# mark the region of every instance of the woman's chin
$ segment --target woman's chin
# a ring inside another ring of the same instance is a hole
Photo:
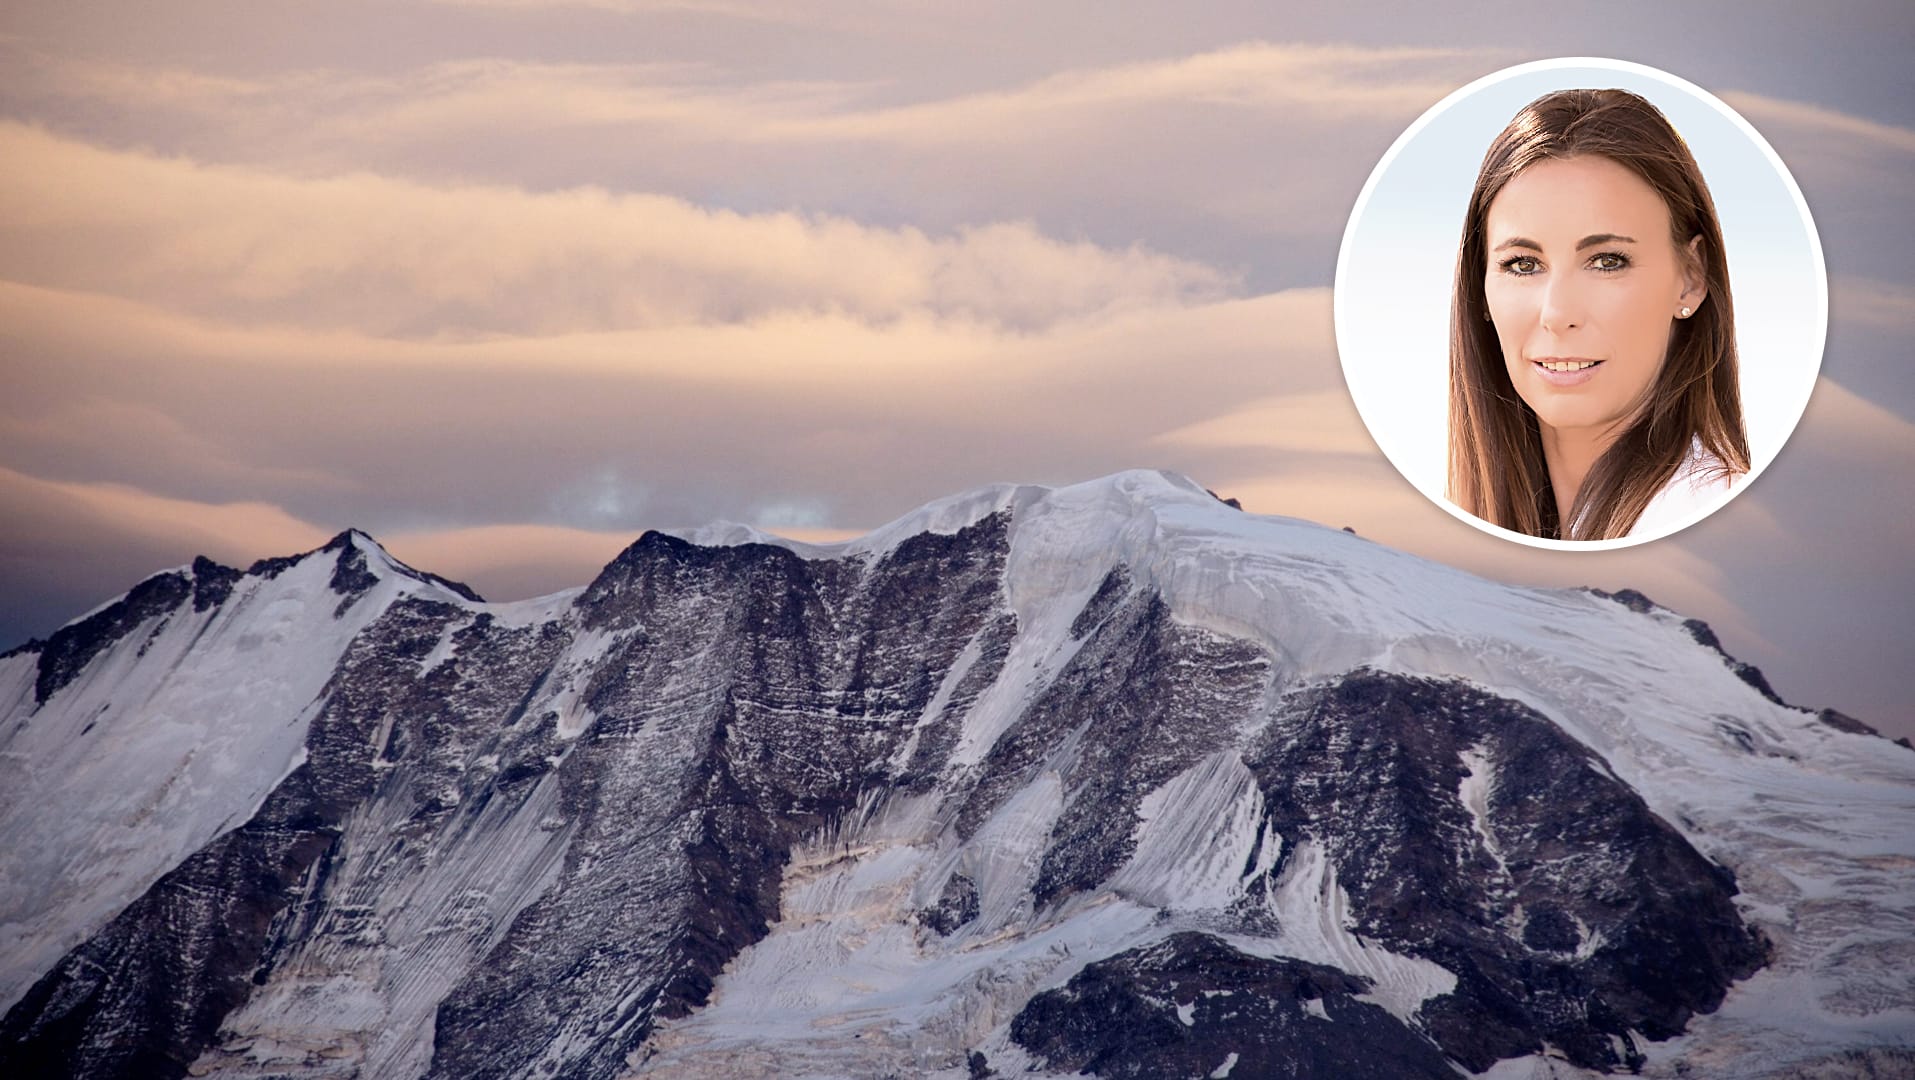
[[[1584,431],[1592,433],[1615,428],[1619,418],[1612,410],[1595,407],[1596,402],[1564,400],[1562,395],[1546,393],[1521,395],[1537,419],[1540,426],[1560,434],[1567,434]]]

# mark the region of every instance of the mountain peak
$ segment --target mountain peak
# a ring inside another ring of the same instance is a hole
[[[299,554],[259,559],[248,568],[246,575],[273,577],[313,556],[327,554],[337,554],[333,586],[342,596],[359,590],[388,575],[396,575],[440,588],[471,602],[484,602],[484,598],[468,585],[430,572],[417,569],[395,557],[371,534],[357,527],[347,527],[317,548]]]
[[[1000,511],[1026,508],[1052,500],[1100,503],[1116,517],[1147,511],[1165,501],[1198,504],[1214,501],[1220,508],[1233,505],[1182,474],[1167,470],[1137,468],[1074,484],[1060,485],[1003,482],[984,485],[925,503],[864,534],[841,541],[824,543],[795,540],[749,525],[722,519],[700,526],[660,531],[696,545],[722,547],[758,543],[783,547],[811,558],[882,554],[904,540],[926,533],[952,535]]]

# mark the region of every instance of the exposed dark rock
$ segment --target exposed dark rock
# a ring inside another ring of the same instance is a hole
[[[421,571],[413,571],[420,577],[425,580],[439,585],[467,600],[477,603],[485,602],[484,597],[474,589],[464,583],[435,574]]]
[[[1203,1077],[1228,1064],[1231,1077],[1289,1077],[1298,1080],[1453,1080],[1456,1074],[1435,1046],[1379,1006],[1356,999],[1370,987],[1367,981],[1331,968],[1285,958],[1268,959],[1247,955],[1207,934],[1186,932],[1088,965],[1063,988],[1036,995],[1011,1022],[1011,1037],[1054,1069],[1068,1069],[1110,1078]]]
[[[919,535],[875,562],[807,561],[782,548],[758,543],[707,549],[661,533],[646,533],[602,573],[576,604],[585,628],[619,637],[583,691],[594,718],[555,773],[572,836],[557,884],[521,914],[496,950],[512,962],[486,963],[450,994],[439,1009],[432,1076],[516,1076],[528,1071],[562,1021],[585,1033],[565,1075],[589,1078],[617,1076],[660,1018],[682,1015],[705,1002],[718,971],[778,918],[782,869],[791,844],[850,810],[861,792],[889,783],[882,764],[899,748],[968,643],[999,638],[1006,515],[999,513],[953,535]],[[680,674],[693,664],[701,676],[687,682]]]
[[[1597,588],[1587,587],[1586,591],[1603,598],[1612,600],[1639,614],[1647,614],[1659,607],[1652,600],[1638,590],[1631,588],[1625,588],[1612,593]]]
[[[1866,723],[1831,708],[1825,708],[1816,713],[1816,718],[1822,723],[1837,730],[1855,734],[1868,735],[1880,737],[1879,731]]]
[[[296,555],[261,558],[250,565],[245,572],[246,576],[254,576],[269,579],[274,579],[312,553],[308,552]]]
[[[1711,627],[1703,620],[1691,618],[1683,621],[1683,627],[1696,642],[1715,651],[1734,674],[1768,700],[1782,707],[1810,711],[1788,703],[1776,692],[1758,667],[1740,660],[1728,653]],[[1816,713],[1817,719],[1839,730],[1857,734],[1880,736],[1880,732],[1866,723],[1832,709],[1823,709]],[[1625,589],[1613,594],[1591,588],[1586,591],[1623,603],[1638,613],[1647,613],[1657,605],[1634,589]],[[1896,739],[1899,744],[1908,745],[1906,739]]]
[[[1752,973],[1767,959],[1766,943],[1743,923],[1733,904],[1734,876],[1700,856],[1589,750],[1529,708],[1457,682],[1361,672],[1299,695],[1281,711],[1252,767],[1263,786],[1270,819],[1284,837],[1309,837],[1329,849],[1361,937],[1436,962],[1459,976],[1455,992],[1426,1002],[1421,1016],[1443,1050],[1474,1071],[1552,1043],[1579,1066],[1606,1070],[1635,1065],[1631,1030],[1657,1041],[1678,1034],[1693,1014],[1716,1009],[1731,982]],[[1480,754],[1494,770],[1481,831],[1459,798],[1467,752]],[[1294,854],[1289,847],[1270,877],[1280,878]],[[1611,1036],[1625,1040],[1625,1053],[1617,1054]]]
[[[1002,612],[995,616],[978,634],[976,645],[977,657],[964,673],[937,716],[918,730],[918,742],[897,782],[909,791],[922,792],[930,789],[937,781],[961,734],[963,719],[982,693],[994,683],[1002,673],[1004,663],[1018,634],[1018,621],[1012,613]]]
[[[116,602],[86,618],[57,630],[41,648],[35,690],[36,703],[42,704],[77,677],[95,656],[149,620],[177,609],[193,591],[192,579],[184,572],[173,571],[147,578]]]
[[[192,565],[194,608],[195,612],[203,612],[224,603],[229,596],[235,583],[243,576],[236,568],[224,566],[202,555],[196,557]]]
[[[975,919],[979,911],[979,896],[975,882],[969,877],[960,873],[954,873],[947,879],[936,905],[920,913],[920,920],[941,935],[947,936],[963,925]]]
[[[380,578],[369,569],[364,552],[355,545],[347,544],[337,558],[329,583],[331,590],[343,597],[334,612],[334,619],[340,618],[362,595],[378,584]]]
[[[1717,636],[1705,621],[1698,619],[1686,619],[1682,625],[1697,642],[1716,651],[1734,674],[1775,704],[1790,707],[1772,688],[1763,673],[1755,666],[1741,661],[1730,655],[1722,646]]]
[[[272,579],[311,556],[352,550],[352,537],[358,530],[349,529],[336,534],[323,545],[310,551],[288,556],[263,558],[256,561],[246,570],[246,576],[255,576]]]
[[[17,655],[30,654],[38,654],[46,647],[45,639],[34,637],[23,643],[11,648],[0,654],[0,661]]]
[[[1127,572],[1121,565],[1108,572],[1093,595],[1073,620],[1070,632],[1072,638],[1083,639],[1110,617],[1130,590],[1130,580]]]

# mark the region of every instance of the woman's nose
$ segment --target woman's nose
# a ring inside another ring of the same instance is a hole
[[[1586,315],[1584,309],[1585,299],[1581,284],[1571,275],[1553,275],[1545,285],[1543,301],[1540,316],[1543,327],[1550,332],[1559,334],[1583,325]]]

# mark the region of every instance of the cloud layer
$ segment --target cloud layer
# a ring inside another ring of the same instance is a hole
[[[1758,69],[1735,71],[1731,98],[1795,166],[1835,269],[1830,357],[1810,413],[1781,460],[1729,511],[1669,541],[1592,557],[1530,551],[1485,538],[1425,502],[1383,462],[1341,389],[1327,290],[1344,217],[1370,167],[1403,126],[1450,89],[1528,52],[1437,36],[1329,44],[1278,41],[1260,16],[1212,14],[1177,43],[1119,12],[1105,41],[1007,29],[971,13],[837,3],[785,9],[617,0],[576,4],[492,0],[365,11],[434,30],[329,52],[264,11],[230,12],[236,39],[321,52],[277,68],[183,47],[145,48],[120,24],[37,8],[0,45],[0,520],[1,646],[49,629],[134,580],[202,552],[233,563],[310,547],[349,524],[371,529],[399,556],[505,599],[581,584],[643,528],[729,519],[824,539],[875,526],[935,496],[997,480],[1069,482],[1137,465],[1181,470],[1258,511],[1308,517],[1508,581],[1636,589],[1715,623],[1732,650],[1765,666],[1786,696],[1915,732],[1915,716],[1893,674],[1912,596],[1906,476],[1915,475],[1915,384],[1904,362],[1915,319],[1910,226],[1899,196],[1915,173],[1915,130],[1768,89]]]

